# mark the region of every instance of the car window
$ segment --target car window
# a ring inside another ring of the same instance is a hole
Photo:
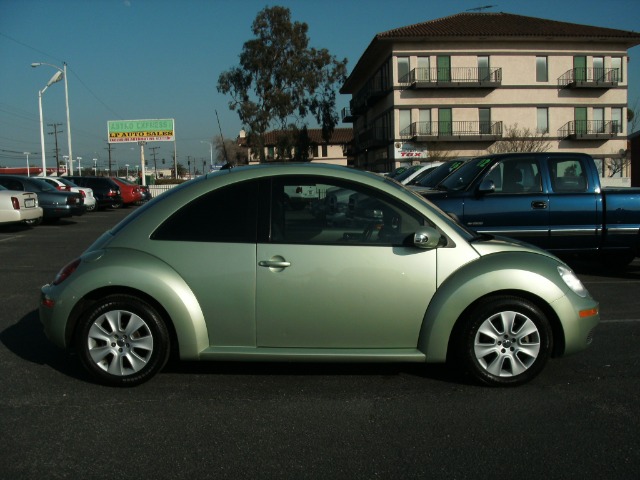
[[[495,189],[495,193],[503,193],[507,194],[520,193],[534,193],[541,192],[542,188],[539,165],[536,159],[532,158],[523,158],[519,157],[500,161],[494,165],[484,179],[493,182]]]
[[[45,192],[58,191],[57,189],[45,181],[44,180],[35,178],[31,178],[31,182],[36,186],[42,191]]]
[[[576,158],[574,159],[551,159],[549,162],[551,181],[553,191],[559,193],[578,193],[587,191],[588,183],[586,179],[586,174],[584,166],[581,159]]]
[[[270,240],[275,243],[314,244],[340,244],[402,245],[420,226],[425,225],[425,219],[419,214],[380,191],[342,180],[313,177],[296,177],[274,178],[271,195],[271,205]]]
[[[22,182],[19,181],[14,179],[8,178],[0,178],[0,183],[4,186],[9,190],[19,191],[23,191],[24,189]]]
[[[249,243],[256,243],[257,214],[258,198],[258,181],[248,181],[224,187],[207,193],[185,205],[163,222],[150,237],[154,240],[175,241],[210,242]]]

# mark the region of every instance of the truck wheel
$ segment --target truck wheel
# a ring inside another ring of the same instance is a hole
[[[111,295],[101,300],[90,309],[79,321],[76,332],[76,346],[81,362],[93,377],[102,383],[113,386],[134,386],[147,381],[163,368],[169,357],[169,336],[166,325],[159,314],[148,304],[133,296],[127,295]]]
[[[459,335],[456,351],[456,359],[460,366],[477,381],[492,386],[515,386],[523,384],[531,380],[542,370],[550,355],[552,339],[550,325],[544,313],[532,303],[522,298],[510,296],[491,297],[480,303],[463,319],[464,323]]]

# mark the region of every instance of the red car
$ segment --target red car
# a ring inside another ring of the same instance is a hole
[[[142,192],[139,186],[134,184],[126,183],[117,177],[109,177],[120,187],[121,196],[123,200],[123,205],[130,205],[135,203],[141,201],[142,197]]]

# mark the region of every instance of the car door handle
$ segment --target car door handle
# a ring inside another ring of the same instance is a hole
[[[532,201],[531,203],[531,207],[534,209],[546,209],[547,207],[547,202],[543,201]]]
[[[286,268],[290,266],[291,266],[290,262],[284,261],[259,261],[259,266],[263,267],[276,268]]]

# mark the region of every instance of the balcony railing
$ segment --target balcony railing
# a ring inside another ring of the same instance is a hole
[[[500,86],[502,81],[502,68],[474,67],[459,67],[449,68],[435,67],[433,68],[417,68],[410,71],[409,73],[399,80],[399,83],[405,85],[409,88],[494,88]]]
[[[351,113],[357,115],[364,113],[364,111],[386,95],[391,90],[385,86],[380,78],[376,77],[368,82],[353,98],[350,103]]]
[[[386,145],[391,141],[385,128],[381,127],[373,127],[356,133],[356,141],[358,149],[363,149]]]
[[[582,120],[570,121],[558,130],[558,137],[565,139],[581,139],[590,140],[605,139],[616,136],[622,132],[622,126],[620,122],[612,120],[604,121]]]
[[[346,107],[342,110],[341,114],[342,122],[345,123],[351,123],[355,121],[358,117],[359,115],[355,114],[352,110],[351,108]]]
[[[495,141],[502,138],[502,122],[456,121],[439,121],[434,122],[415,122],[399,133],[402,139],[411,139],[415,141]]]
[[[562,88],[612,88],[617,86],[619,81],[619,69],[615,68],[593,68],[581,67],[572,69],[564,73],[558,80],[558,86]]]

